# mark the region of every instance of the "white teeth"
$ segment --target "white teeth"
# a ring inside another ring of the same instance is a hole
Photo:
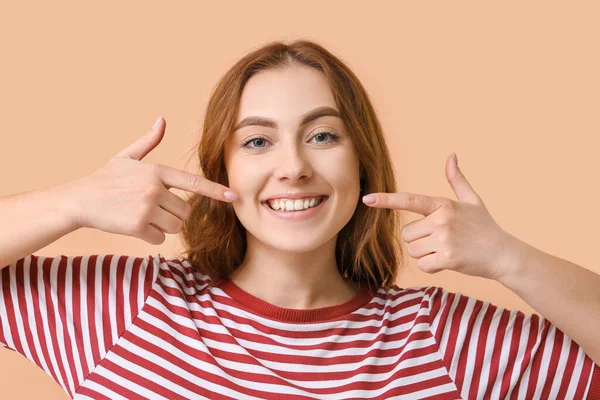
[[[319,197],[314,197],[310,199],[298,199],[294,200],[288,199],[280,199],[266,201],[272,209],[277,210],[294,211],[307,209],[313,207],[319,203]]]

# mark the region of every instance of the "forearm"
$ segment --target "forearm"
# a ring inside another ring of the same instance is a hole
[[[10,265],[59,239],[63,236],[77,229],[73,208],[69,194],[70,182],[45,189],[25,192],[0,198],[0,268]]]
[[[600,365],[600,338],[598,334],[600,330],[600,275],[573,263],[556,257],[537,249],[513,236],[514,240],[514,246],[509,259],[511,265],[507,265],[505,273],[497,280],[524,300],[544,317],[578,344],[582,349],[596,364]]]

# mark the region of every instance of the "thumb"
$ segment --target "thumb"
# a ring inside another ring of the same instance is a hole
[[[155,122],[153,126],[149,132],[119,152],[115,157],[123,157],[137,160],[141,160],[160,143],[164,135],[166,123],[162,117],[159,117]]]

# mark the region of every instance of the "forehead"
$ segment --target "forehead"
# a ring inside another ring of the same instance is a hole
[[[260,116],[284,122],[296,122],[300,116],[317,107],[324,106],[337,107],[327,79],[323,73],[313,68],[296,65],[262,71],[251,77],[247,82],[242,92],[236,124],[248,116]]]

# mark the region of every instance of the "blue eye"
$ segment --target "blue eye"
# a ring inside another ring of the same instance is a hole
[[[319,136],[321,137],[325,136],[325,137],[329,136],[330,140],[328,141],[319,141],[316,143],[330,143],[328,142],[334,143],[338,141],[339,135],[335,134],[328,130],[322,130],[314,134],[311,139],[313,139]],[[266,141],[265,137],[259,136],[254,136],[245,141],[240,147],[245,148],[252,150],[257,150],[263,148],[262,146],[257,147],[247,146],[253,141],[255,145],[257,141]]]
[[[247,140],[247,141],[243,143],[242,147],[248,147],[247,145],[252,142],[259,141],[259,140],[263,141],[266,140],[262,137],[253,137]]]

